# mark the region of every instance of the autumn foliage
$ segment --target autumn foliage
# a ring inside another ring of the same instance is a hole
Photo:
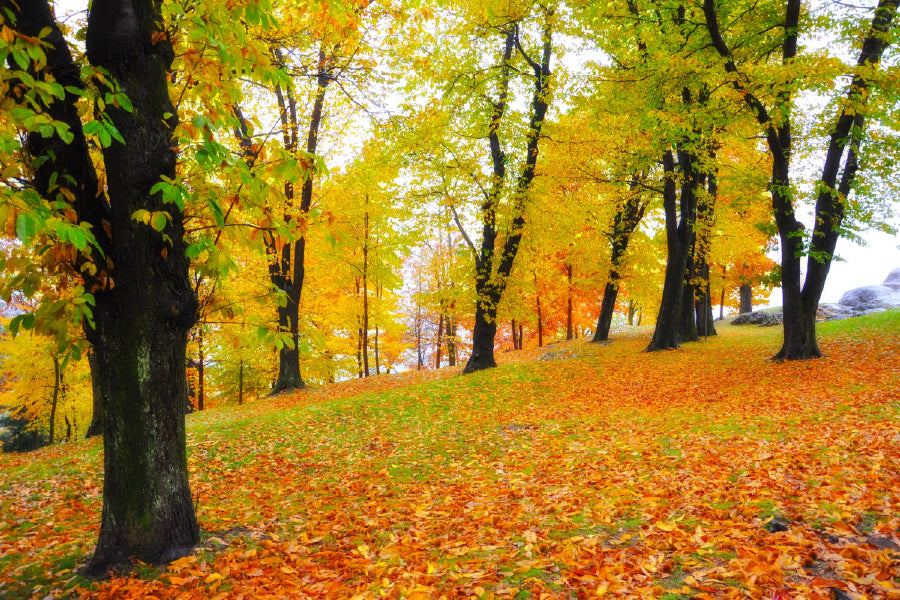
[[[609,347],[577,342],[498,356],[507,363],[492,372],[458,378],[459,367],[353,380],[269,401],[223,407],[188,416],[189,467],[203,538],[196,552],[165,567],[148,567],[101,582],[90,582],[75,574],[95,542],[101,498],[101,444],[91,440],[30,454],[0,456],[0,598],[456,598],[832,598],[834,588],[853,598],[900,598],[900,475],[898,395],[900,313],[895,311],[820,326],[826,360],[778,364],[765,361],[779,342],[777,330],[719,327],[721,335],[680,352],[640,354],[646,335],[617,337]]]

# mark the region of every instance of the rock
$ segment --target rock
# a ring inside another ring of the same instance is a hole
[[[895,306],[900,306],[900,291],[886,285],[872,285],[853,289],[843,294],[838,303],[843,306],[859,311],[867,311],[879,308],[887,308]]]
[[[764,326],[773,326],[782,324],[783,320],[783,313],[761,312],[753,312],[740,315],[732,321],[732,325],[745,325],[750,324]]]
[[[900,291],[900,267],[890,272],[885,280],[882,285],[891,288],[896,291]]]

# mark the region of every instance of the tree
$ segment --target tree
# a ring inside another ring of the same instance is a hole
[[[879,0],[861,37],[858,58],[850,73],[850,83],[829,129],[828,143],[820,179],[816,185],[815,222],[807,242],[804,225],[798,220],[791,171],[791,160],[795,150],[792,110],[797,90],[793,81],[797,79],[794,65],[800,63],[798,40],[801,32],[801,0],[786,0],[780,20],[750,31],[780,31],[781,64],[770,81],[751,78],[742,56],[734,54],[735,42],[726,40],[726,36],[740,30],[755,13],[752,9],[729,21],[724,31],[720,23],[720,8],[715,0],[704,0],[703,7],[707,32],[729,82],[763,129],[772,159],[771,198],[781,249],[781,280],[783,292],[783,344],[774,359],[799,360],[820,357],[815,326],[817,308],[834,253],[860,166],[861,151],[866,135],[865,128],[871,112],[869,99],[878,91],[877,71],[879,63],[890,41],[898,6],[898,0]],[[807,255],[805,280],[801,283],[801,261]],[[743,48],[755,45],[742,43]]]
[[[443,103],[436,118],[444,118],[445,125],[439,140],[425,140],[438,160],[439,176],[467,185],[471,194],[478,196],[481,239],[478,248],[466,231],[456,205],[450,206],[474,260],[476,301],[472,351],[464,371],[468,373],[495,366],[494,345],[497,329],[497,310],[506,287],[523,234],[530,187],[535,177],[541,132],[551,100],[550,62],[553,53],[552,34],[556,18],[551,7],[514,3],[512,5],[460,6],[459,16],[445,13],[441,29],[451,31],[435,42],[442,50],[427,61],[435,63],[428,72],[444,86]],[[514,99],[519,91],[529,94],[527,125],[523,128],[515,120],[517,109]],[[483,65],[483,52],[490,52],[496,57],[491,65]],[[486,145],[487,157],[483,146],[474,149],[471,139]]]
[[[135,559],[151,562],[170,560],[188,552],[200,535],[188,484],[183,407],[188,393],[184,365],[188,331],[196,318],[197,300],[189,281],[181,206],[166,203],[157,185],[163,178],[175,178],[176,156],[172,135],[177,119],[167,88],[168,70],[174,55],[162,22],[160,0],[94,0],[88,20],[86,43],[88,63],[100,73],[108,73],[118,87],[91,126],[104,143],[103,156],[107,194],[95,170],[76,104],[84,83],[46,0],[3,4],[4,18],[13,19],[16,32],[32,40],[42,38],[47,45],[42,53],[34,43],[29,53],[14,52],[9,59],[20,71],[21,98],[31,101],[28,114],[21,113],[21,125],[29,132],[21,156],[29,161],[32,188],[40,196],[40,204],[23,189],[18,196],[31,200],[32,210],[18,233],[26,245],[47,224],[36,208],[71,214],[80,231],[93,233],[89,239],[67,237],[77,251],[74,262],[96,307],[84,329],[96,352],[104,431],[104,486],[102,518],[97,548],[88,568],[92,573]],[[33,127],[37,115],[50,127]],[[59,84],[49,94],[40,84]],[[134,217],[149,214],[147,221]]]

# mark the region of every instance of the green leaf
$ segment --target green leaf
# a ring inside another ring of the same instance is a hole
[[[188,245],[185,251],[186,256],[191,260],[195,260],[202,252],[204,249],[204,245],[199,243],[193,243]]]
[[[161,231],[165,228],[168,221],[169,217],[168,213],[164,211],[160,211],[152,213],[151,225],[156,231]]]
[[[221,208],[214,198],[210,198],[209,203],[211,209],[213,213],[214,218],[219,228],[224,228],[225,224],[225,220],[223,212]]]
[[[32,237],[36,234],[37,230],[36,223],[32,215],[23,212],[18,214],[16,226],[16,232],[17,236],[23,243],[27,245]]]

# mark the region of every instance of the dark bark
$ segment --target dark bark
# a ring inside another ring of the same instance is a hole
[[[816,340],[815,317],[845,213],[844,202],[851,189],[858,169],[857,154],[864,134],[865,112],[859,107],[867,103],[870,82],[862,69],[854,75],[846,95],[849,101],[839,114],[832,128],[817,194],[814,228],[811,235],[806,278],[801,286],[801,262],[804,251],[804,227],[796,218],[790,187],[790,166],[792,141],[789,92],[778,92],[772,110],[781,113],[781,119],[772,119],[768,108],[749,90],[720,29],[715,0],[704,0],[704,12],[707,28],[713,47],[724,60],[725,70],[732,75],[731,82],[763,128],[772,158],[772,175],[770,187],[774,215],[780,239],[783,300],[783,346],[773,358],[777,360],[803,360],[822,356]],[[857,63],[859,67],[875,67],[891,39],[887,33],[893,28],[899,0],[880,0],[863,39]],[[800,0],[787,0],[785,10],[782,60],[786,64],[796,58],[801,4]]]
[[[299,325],[301,297],[305,278],[306,235],[302,230],[296,241],[285,243],[279,250],[275,237],[271,234],[266,237],[271,282],[287,296],[287,304],[278,308],[278,330],[289,334],[291,343],[283,346],[279,352],[279,373],[271,394],[307,387],[300,373]],[[313,103],[307,135],[306,152],[311,155],[316,155],[318,135],[322,119],[326,89],[331,80],[331,59],[320,49],[317,76],[317,90]],[[285,94],[278,87],[277,92],[286,148],[293,151],[298,148],[298,128],[296,102],[289,89]],[[308,172],[302,186],[299,210],[302,220],[308,215],[311,207],[315,173]],[[285,183],[286,204],[285,209],[286,220],[290,222],[295,218],[288,214],[293,207],[294,191],[291,183]],[[276,51],[276,57],[280,58],[280,52]]]
[[[665,212],[668,254],[662,298],[653,338],[645,351],[654,351],[679,348],[679,323],[681,315],[685,276],[694,220],[695,220],[697,179],[694,170],[694,158],[689,152],[679,152],[679,163],[683,178],[680,194],[680,203],[675,178],[675,161],[672,151],[667,151],[663,157],[664,180],[663,185],[663,202]]]
[[[92,398],[92,415],[91,422],[85,436],[87,438],[96,436],[102,434],[102,416],[100,383],[96,356],[92,349],[88,354],[88,360],[91,376]]]
[[[452,317],[448,316],[446,342],[447,346],[448,366],[456,366],[457,353],[456,350],[456,333],[457,325],[455,319]]]
[[[506,287],[520,244],[525,225],[526,197],[536,173],[540,135],[549,105],[550,61],[552,51],[550,21],[548,14],[540,63],[528,56],[519,42],[517,22],[507,25],[500,69],[501,73],[500,90],[497,100],[491,102],[491,119],[487,129],[493,172],[493,182],[482,205],[482,239],[480,251],[476,253],[476,317],[473,332],[473,351],[463,371],[467,373],[495,367],[494,346],[497,327],[496,319],[498,306]],[[501,146],[499,130],[506,112],[512,67],[511,58],[515,48],[533,71],[533,90],[528,131],[526,135],[525,161],[515,183],[510,198],[513,214],[505,242],[497,253],[498,231],[496,212],[506,189],[507,157]]]
[[[543,347],[543,329],[542,310],[540,296],[536,274],[533,272],[535,287],[536,310],[537,316],[538,344],[538,348]]]
[[[635,305],[633,301],[628,301],[628,306],[627,325],[634,325],[634,318],[636,310]]]
[[[572,287],[573,273],[573,269],[571,264],[566,264],[565,268],[567,279],[567,298],[566,313],[567,317],[566,326],[566,340],[569,341],[573,339],[573,291]]]
[[[369,251],[369,216],[367,211],[364,216],[364,241],[362,250],[363,254],[362,285],[361,293],[362,295],[362,310],[363,308],[360,342],[361,346],[363,367],[363,373],[365,377],[369,377],[370,373],[369,367],[368,346],[369,313],[368,296],[368,273]]]
[[[243,359],[240,359],[239,364],[239,371],[238,394],[238,401],[239,405],[243,405],[244,387],[244,364]]]
[[[521,322],[519,322],[518,327],[518,349],[521,350],[524,348],[523,343],[523,326]]]
[[[104,495],[99,540],[88,570],[98,573],[111,565],[136,560],[161,563],[185,554],[200,538],[188,483],[183,409],[187,394],[185,363],[188,332],[196,320],[198,301],[189,281],[182,216],[177,206],[164,203],[161,194],[150,194],[150,188],[164,176],[174,179],[176,159],[171,133],[175,125],[175,110],[168,96],[167,75],[174,54],[167,38],[159,39],[160,9],[159,1],[94,0],[88,20],[87,55],[92,64],[106,68],[132,101],[133,112],[107,107],[107,111],[126,144],[115,143],[103,152],[110,200],[111,262],[116,286],[96,292],[95,331],[91,332],[98,363],[104,428]],[[172,218],[161,234],[131,218],[135,210],[168,211]]]
[[[55,442],[55,427],[57,410],[61,384],[61,374],[59,361],[56,355],[52,355],[52,360],[54,368],[54,386],[52,394],[50,419],[49,426],[49,445],[53,445]]]
[[[714,316],[712,310],[710,284],[709,280],[710,274],[710,265],[704,262],[699,273],[704,283],[696,289],[696,319],[698,334],[702,337],[707,337],[717,335],[714,323]]]
[[[487,316],[490,312],[479,303],[476,307],[475,319],[473,331],[473,344],[472,353],[464,369],[464,373],[496,367],[494,355],[494,341],[496,337],[497,324],[495,319],[489,321]]]
[[[745,314],[753,312],[752,299],[752,285],[748,283],[743,283],[739,289],[740,305],[739,310],[739,314]]]
[[[176,158],[171,133],[175,125],[175,110],[167,94],[167,72],[174,55],[168,39],[158,37],[161,18],[159,1],[94,0],[88,20],[86,45],[88,61],[107,70],[132,102],[133,113],[107,105],[106,112],[125,141],[103,150],[109,198],[100,193],[72,94],[46,108],[49,115],[68,124],[75,137],[68,145],[57,137],[29,136],[27,147],[32,156],[46,159],[34,173],[34,188],[47,198],[56,199],[50,176],[72,185],[73,207],[80,222],[90,222],[104,254],[92,249],[91,260],[97,267],[96,275],[82,274],[86,288],[95,295],[94,330],[86,325],[85,332],[95,350],[104,429],[104,489],[99,541],[87,571],[97,573],[112,565],[138,560],[149,562],[167,561],[185,553],[198,541],[199,532],[188,485],[183,408],[188,390],[184,366],[188,332],[196,317],[197,301],[189,282],[181,211],[149,190],[163,175],[174,179]],[[62,84],[81,87],[77,70],[45,0],[7,3],[19,17],[17,27],[25,34],[36,38],[44,28],[50,28],[46,71]],[[131,218],[135,210],[168,211],[172,218],[161,233]]]
[[[721,321],[724,317],[724,307],[726,292],[726,282],[725,277],[727,273],[727,267],[723,265],[722,269],[723,281],[720,295],[719,314],[719,318]]]
[[[203,332],[202,327],[198,327],[197,331],[198,333],[197,339],[198,353],[197,365],[198,383],[198,400],[197,411],[203,411],[205,407],[205,357],[203,341]]]

